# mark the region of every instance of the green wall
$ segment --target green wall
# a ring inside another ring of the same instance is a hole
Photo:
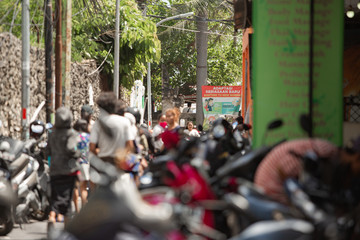
[[[309,113],[309,81],[310,31],[310,0],[259,0],[253,2],[253,26],[254,30],[252,51],[253,77],[254,109],[253,137],[255,147],[259,147],[262,143],[267,124],[274,119],[281,118],[284,122],[284,126],[276,130],[270,132],[266,140],[267,144],[273,143],[284,138],[289,139],[306,137],[307,135],[301,128],[299,122],[300,114]],[[343,28],[344,14],[342,1],[328,0],[316,0],[314,7],[314,38],[313,99],[313,133],[314,137],[324,138],[338,145],[342,144],[342,118],[343,114],[342,97],[343,67]]]

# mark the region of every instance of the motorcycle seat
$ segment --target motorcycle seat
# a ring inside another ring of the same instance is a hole
[[[13,139],[9,137],[1,137],[0,141],[6,141],[10,144],[10,148],[7,152],[10,154],[15,156],[15,158],[18,158],[23,151],[25,144],[23,141]]]
[[[271,147],[264,146],[264,147],[255,150],[243,155],[240,152],[230,157],[229,161],[224,166],[220,168],[216,172],[216,176],[221,177],[231,175],[231,176],[242,177],[248,180],[252,180],[253,175],[257,167],[266,154],[271,150]]]
[[[248,201],[249,205],[245,212],[249,214],[255,221],[264,220],[270,220],[274,219],[274,212],[282,213],[283,216],[287,218],[293,218],[293,211],[289,207],[278,202],[263,193],[259,190],[254,187],[248,186],[239,186],[238,192]]]
[[[9,170],[11,174],[12,177],[16,176],[20,171],[26,167],[29,161],[29,157],[25,154],[21,154],[21,155],[9,164]]]

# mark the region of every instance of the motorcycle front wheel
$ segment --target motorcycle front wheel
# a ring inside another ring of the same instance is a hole
[[[32,218],[39,221],[43,221],[47,219],[50,212],[50,205],[49,200],[46,195],[47,194],[39,194],[38,190],[34,191],[36,196],[36,199],[41,202],[41,209],[36,210],[31,212],[31,218]]]
[[[13,228],[14,224],[14,222],[11,216],[11,210],[4,207],[1,207],[0,210],[0,236],[4,236],[11,232]]]

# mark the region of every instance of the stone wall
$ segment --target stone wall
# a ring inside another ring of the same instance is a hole
[[[21,89],[22,84],[21,63],[21,40],[9,33],[0,33],[0,119],[3,124],[0,134],[16,138],[20,138],[21,134],[21,100],[22,93]],[[71,104],[70,108],[74,115],[74,120],[79,118],[81,106],[84,104],[89,104],[89,88],[91,83],[94,94],[94,102],[100,92],[100,79],[99,74],[96,70],[96,63],[93,61],[87,61],[83,63],[71,63],[71,91],[70,96],[71,100]],[[31,117],[36,109],[45,98],[46,91],[45,72],[45,53],[42,49],[31,47],[30,52],[30,90],[29,117]],[[37,118],[45,122],[46,118],[46,111],[44,106]]]

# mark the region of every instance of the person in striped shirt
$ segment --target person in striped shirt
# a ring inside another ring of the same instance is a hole
[[[256,171],[254,180],[255,184],[264,190],[267,195],[284,204],[289,204],[287,196],[284,189],[284,183],[286,179],[291,178],[297,179],[300,175],[302,170],[302,162],[299,156],[303,156],[308,152],[312,151],[319,157],[323,159],[331,159],[337,161],[340,159],[341,164],[349,165],[352,173],[355,175],[359,176],[360,172],[360,152],[354,152],[350,153],[344,149],[340,148],[325,140],[319,139],[297,139],[282,143],[273,149],[263,160]]]

